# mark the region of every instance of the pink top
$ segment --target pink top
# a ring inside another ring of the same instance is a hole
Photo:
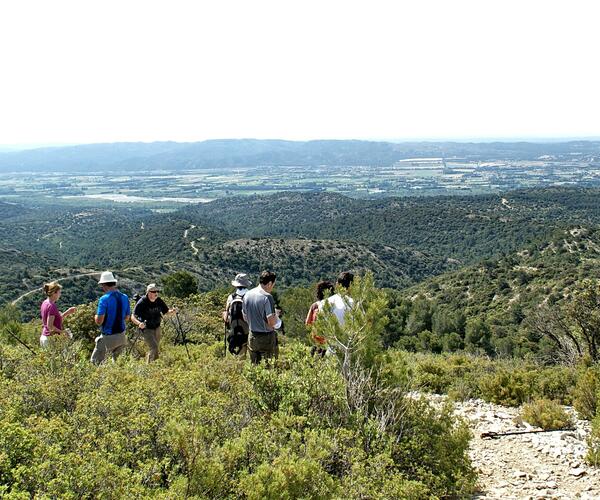
[[[63,321],[62,316],[56,304],[52,302],[47,298],[41,305],[41,315],[43,326],[42,335],[47,336],[52,335],[49,330],[47,326],[47,321],[49,316],[54,316],[54,321],[53,323],[55,328],[62,330],[62,323]]]

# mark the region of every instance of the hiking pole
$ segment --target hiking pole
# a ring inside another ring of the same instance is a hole
[[[567,428],[568,429],[536,430],[511,431],[505,432],[495,432],[491,431],[482,433],[481,436],[482,439],[498,439],[503,436],[516,435],[526,434],[541,433],[567,431],[576,431],[576,428]]]
[[[37,353],[30,347],[17,336],[17,335],[12,332],[7,328],[5,331],[14,339],[30,351],[33,355],[37,355]]]
[[[185,333],[181,325],[180,318],[179,320],[178,310],[175,314],[175,317],[177,321],[173,321],[173,323],[177,332],[176,341],[180,334],[181,336],[181,341],[183,344],[186,350],[188,357],[189,361],[191,358],[187,345],[187,340],[185,337]]]
[[[127,354],[130,356],[136,343],[141,334],[143,333],[141,328],[138,327],[135,335],[134,336],[133,341],[131,344]]]

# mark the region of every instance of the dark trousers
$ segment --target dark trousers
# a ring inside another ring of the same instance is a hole
[[[277,340],[275,332],[256,334],[250,332],[248,339],[248,350],[250,354],[250,359],[253,364],[258,364],[264,359],[273,358],[277,358],[278,353],[277,344]]]

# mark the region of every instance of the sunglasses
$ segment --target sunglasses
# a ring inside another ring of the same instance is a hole
[[[150,291],[147,293],[153,293],[157,294],[160,292],[158,291]]]

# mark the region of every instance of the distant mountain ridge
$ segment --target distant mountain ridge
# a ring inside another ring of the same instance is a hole
[[[406,142],[400,143],[351,140],[324,140],[302,141],[239,139],[222,139],[188,143],[169,142],[135,143],[129,142],[42,148],[15,152],[0,152],[0,172],[35,171],[51,170],[56,172],[137,170],[142,169],[187,170],[207,168],[250,167],[265,165],[291,166],[346,165],[390,165],[402,159],[417,157],[458,157],[473,161],[495,159],[504,160],[519,159],[532,160],[544,155],[571,155],[600,157],[600,141],[576,141],[549,143],[514,142],[472,143],[444,142]]]

